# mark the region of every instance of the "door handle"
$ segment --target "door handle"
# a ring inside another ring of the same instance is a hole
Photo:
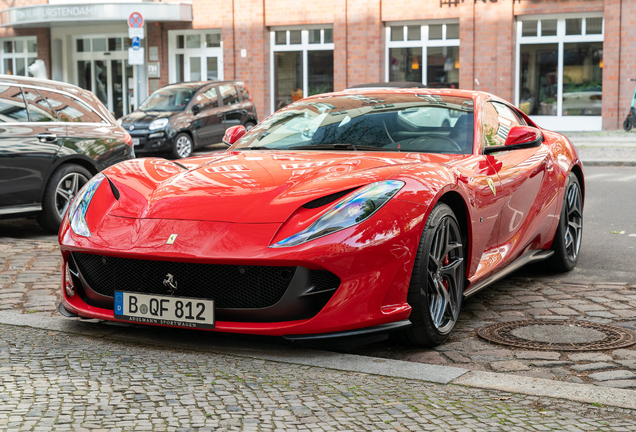
[[[45,142],[50,143],[56,142],[57,138],[56,134],[48,133],[42,133],[37,135],[39,141],[45,143]]]

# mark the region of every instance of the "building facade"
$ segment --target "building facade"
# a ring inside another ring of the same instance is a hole
[[[339,90],[359,84],[383,81],[416,81],[435,88],[461,88],[488,91],[516,104],[540,125],[553,130],[611,130],[620,128],[628,111],[636,84],[627,80],[636,76],[636,48],[628,44],[636,38],[636,0],[381,0],[234,0],[152,1],[3,0],[0,12],[0,73],[30,75],[29,66],[42,59],[47,77],[92,90],[118,117],[131,111],[151,92],[166,84],[182,81],[239,79],[246,82],[261,118],[303,96]],[[141,66],[131,65],[128,17],[135,11],[144,17]]]

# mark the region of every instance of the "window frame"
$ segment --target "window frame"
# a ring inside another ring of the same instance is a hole
[[[28,73],[28,68],[30,65],[29,60],[34,61],[38,59],[37,44],[37,36],[14,36],[8,37],[0,38],[0,74],[6,74],[6,72],[4,64],[6,59],[12,59],[15,65],[16,59],[24,59],[25,63],[25,75],[17,75],[13,73],[14,76],[18,76],[33,77]],[[10,41],[15,45],[15,41],[22,41],[24,44],[24,50],[20,53],[15,52],[9,53],[5,53],[4,48],[5,42],[7,42]],[[33,40],[36,44],[36,51],[32,53],[28,52],[28,43]]]
[[[604,43],[605,23],[603,12],[591,12],[589,13],[561,14],[543,14],[518,16],[516,26],[515,92],[514,101],[515,107],[519,107],[520,100],[521,60],[521,45],[556,44],[558,48],[557,71],[557,112],[556,116],[546,115],[535,115],[531,117],[547,127],[562,130],[572,130],[569,125],[577,123],[587,124],[586,130],[601,130],[602,122],[602,116],[563,116],[563,98],[564,44],[573,43],[588,43],[599,42]],[[557,19],[557,34],[553,36],[541,36],[541,20],[553,20]],[[588,18],[602,18],[601,34],[586,35],[586,24]],[[566,19],[578,19],[582,19],[581,30],[581,35],[566,35]],[[537,36],[522,36],[523,21],[537,21]],[[564,120],[566,124],[562,124]]]
[[[309,84],[308,71],[308,51],[334,51],[335,42],[327,43],[324,42],[325,36],[323,31],[329,29],[333,31],[333,25],[324,24],[326,25],[318,25],[298,27],[274,27],[270,28],[270,105],[271,114],[275,112],[275,101],[276,97],[275,93],[275,52],[302,52],[303,70],[303,97],[308,97]],[[309,43],[309,30],[321,30],[321,38],[320,43]],[[290,31],[297,31],[301,30],[301,44],[290,44]],[[286,31],[286,45],[276,45],[276,31]]]
[[[461,36],[456,39],[447,39],[447,26],[456,24],[459,25],[459,19],[454,19],[450,20],[443,20],[412,22],[387,22],[385,28],[385,82],[389,83],[390,73],[390,48],[418,48],[422,49],[422,84],[427,86],[428,58],[428,48],[443,47],[460,47]],[[429,26],[442,25],[442,39],[436,40],[429,40]],[[403,41],[391,41],[391,28],[403,26]],[[417,26],[421,26],[420,33],[420,40],[408,40],[408,27]]]
[[[224,81],[223,64],[224,64],[223,55],[223,34],[221,29],[217,28],[211,28],[209,29],[183,30],[168,30],[168,50],[169,84],[177,83],[176,61],[174,61],[175,56],[179,54],[184,55],[184,76],[186,70],[190,71],[189,59],[194,56],[200,58],[217,57],[217,81]],[[207,47],[205,34],[220,34],[220,47]],[[185,39],[189,35],[201,35],[201,42],[199,48],[187,48],[187,42]],[[179,36],[184,36],[184,48],[177,48],[177,41]],[[207,63],[205,66],[206,74],[204,78],[203,73],[203,64],[201,64],[201,81],[209,81],[207,78]],[[183,79],[185,76],[178,82],[191,82],[193,81]]]

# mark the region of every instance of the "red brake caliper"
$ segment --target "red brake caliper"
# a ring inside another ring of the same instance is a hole
[[[450,263],[449,255],[447,254],[442,260],[442,264],[445,266],[449,265]],[[442,281],[442,283],[446,290],[448,291],[449,289],[447,280],[444,278]]]

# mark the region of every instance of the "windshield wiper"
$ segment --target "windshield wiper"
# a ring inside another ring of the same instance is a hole
[[[315,145],[295,146],[289,147],[285,150],[343,150],[366,151],[400,151],[397,149],[386,149],[382,147],[361,145],[345,144],[340,143],[336,144],[325,144]]]
[[[272,150],[275,148],[264,146],[253,146],[251,147],[245,147],[234,149],[237,150]]]

